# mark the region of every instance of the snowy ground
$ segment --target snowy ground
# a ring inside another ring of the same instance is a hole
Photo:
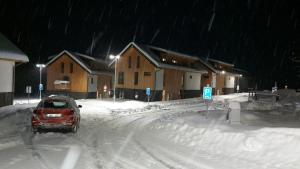
[[[300,122],[299,118],[300,104],[299,96],[288,96],[278,103],[274,104],[267,101],[253,102],[248,102],[247,94],[235,94],[231,95],[214,97],[215,102],[210,109],[208,117],[206,115],[206,106],[202,99],[191,99],[176,101],[147,103],[134,101],[118,100],[115,104],[110,100],[78,100],[77,103],[82,105],[81,114],[81,126],[77,134],[56,132],[44,133],[33,135],[30,130],[30,113],[39,100],[33,101],[29,104],[23,100],[16,101],[14,106],[0,108],[0,168],[11,169],[21,168],[40,169],[72,168],[85,169],[133,169],[137,168],[146,169],[160,168],[165,169],[210,169],[214,168],[229,169],[238,168],[257,169],[261,168],[280,169],[295,169],[300,167]],[[225,99],[231,101],[238,101],[242,104],[241,125],[230,125],[226,120],[226,111],[222,110]]]

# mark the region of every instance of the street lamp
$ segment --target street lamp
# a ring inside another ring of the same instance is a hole
[[[238,78],[237,91],[237,93],[239,93],[240,87],[240,78],[244,77],[242,76],[244,75],[240,74],[239,73]]]
[[[115,62],[115,73],[114,77],[115,75],[114,80],[114,93],[113,100],[115,103],[116,95],[116,87],[117,79],[116,81],[117,77],[117,74],[116,76],[117,71],[116,73],[118,60],[120,57],[120,55],[110,55],[109,58]]]
[[[40,82],[39,86],[40,100],[41,98],[42,84],[42,69],[46,67],[44,64],[36,64],[36,67],[38,67],[40,72]]]

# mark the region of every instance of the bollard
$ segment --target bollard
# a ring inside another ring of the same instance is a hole
[[[229,102],[229,123],[232,124],[240,124],[240,109],[241,111],[240,103],[238,102]]]

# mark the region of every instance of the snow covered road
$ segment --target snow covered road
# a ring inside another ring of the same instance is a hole
[[[135,101],[120,101],[114,103],[108,100],[78,100],[77,103],[82,105],[81,115],[82,119],[80,128],[77,134],[57,132],[44,133],[33,135],[30,130],[30,114],[35,104],[24,104],[0,108],[0,168],[11,169],[21,168],[40,169],[78,168],[83,169],[133,169],[137,168],[146,169],[160,168],[165,169],[211,169],[220,168],[224,169],[241,168],[253,169],[282,168],[297,169],[300,165],[300,130],[296,128],[273,128],[243,124],[239,126],[231,126],[225,120],[226,112],[219,110],[211,110],[207,119],[205,115],[205,105],[201,99],[189,99],[182,101],[158,102],[148,104]],[[245,95],[236,95],[225,99],[232,99],[245,102]]]

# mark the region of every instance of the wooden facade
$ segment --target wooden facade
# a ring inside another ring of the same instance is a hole
[[[111,97],[112,85],[112,76],[106,75],[98,75],[97,86],[97,92],[98,98],[106,98]]]
[[[69,95],[77,99],[84,98],[96,98],[100,97],[102,98],[109,97],[112,89],[112,73],[102,72],[98,71],[94,73],[92,70],[86,69],[89,67],[97,67],[97,63],[94,63],[96,59],[83,55],[75,55],[67,51],[63,51],[55,58],[50,61],[47,65],[47,94],[60,94]],[[88,59],[90,65],[86,65],[83,61],[84,59]],[[86,57],[84,58],[78,58],[80,57]]]
[[[148,60],[144,57],[145,56],[133,47],[130,47],[125,53],[121,55],[120,59],[118,61],[116,70],[117,74],[117,79],[118,79],[119,79],[119,72],[124,72],[124,79],[126,79],[123,84],[118,82],[119,81],[117,80],[117,84],[116,87],[119,88],[135,89],[139,89],[143,90],[148,87],[152,89],[154,89],[155,77],[155,66]],[[138,84],[134,83],[135,73],[137,72],[138,74]]]
[[[59,57],[56,61],[51,64],[47,66],[47,90],[50,91],[58,91],[77,92],[87,92],[88,76],[88,72],[83,68],[67,54],[65,52],[63,55]],[[60,85],[53,83],[58,80],[65,81],[63,80],[69,81],[69,84],[64,84],[66,85],[65,89],[64,87],[60,87]],[[71,71],[71,63],[73,66],[73,71]],[[64,66],[61,65],[63,64]]]
[[[238,74],[233,71],[233,64],[211,59],[202,60],[201,58],[172,51],[152,46],[132,42],[126,46],[119,55],[121,56],[116,62],[117,87],[116,96],[121,98],[145,100],[145,89],[150,87],[154,94],[155,100],[167,100],[187,98],[196,97],[200,97],[203,87],[208,86],[213,87],[214,94],[224,94],[233,93],[236,87]]]
[[[137,45],[132,45],[122,52],[121,51],[120,57],[117,62],[116,72],[117,76],[117,94],[116,92],[117,97],[133,99],[145,100],[145,89],[150,88],[153,93],[152,100],[169,100],[185,98],[184,93],[185,90],[184,86],[187,73],[191,74],[198,71],[186,68],[191,65],[196,60],[191,58],[184,58],[179,55],[172,53],[167,53],[163,51],[159,52],[156,52],[156,60],[153,62],[154,58],[149,58]],[[191,97],[200,95],[200,85],[201,73],[197,72],[199,73],[199,84],[195,90],[191,90],[188,92]],[[155,62],[159,62],[166,67],[157,66]],[[195,94],[192,92],[198,92]]]
[[[184,74],[185,72],[183,71],[171,69],[165,69],[164,72],[164,84],[162,98],[163,96],[162,100],[168,100],[181,99],[181,95],[184,88],[183,83],[184,85]]]

